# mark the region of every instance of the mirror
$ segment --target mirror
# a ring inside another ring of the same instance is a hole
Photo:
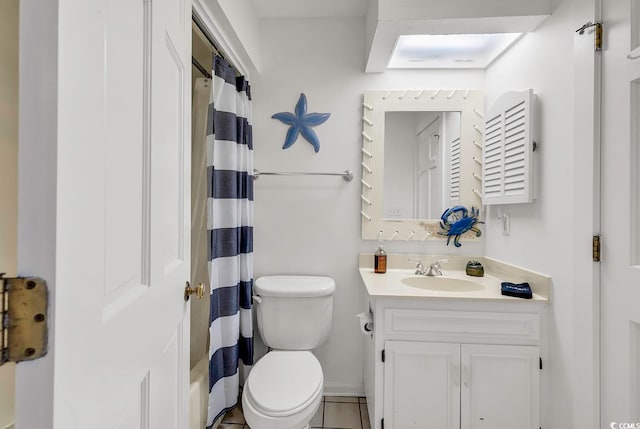
[[[419,90],[413,91],[373,91],[365,93],[363,105],[362,190],[362,239],[378,239],[381,231],[383,240],[431,240],[445,238],[438,234],[440,217],[445,209],[457,205],[480,207],[482,203],[481,193],[482,185],[482,91],[462,90]]]
[[[385,174],[383,180],[383,195],[384,217],[388,219],[438,219],[446,208],[460,204],[459,192],[460,188],[460,112],[408,111],[390,111],[385,113],[384,157],[385,163]]]

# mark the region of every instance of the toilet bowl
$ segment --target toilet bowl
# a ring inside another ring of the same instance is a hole
[[[328,277],[296,276],[270,276],[257,279],[254,286],[258,329],[265,344],[273,349],[255,363],[244,385],[242,398],[243,410],[246,421],[252,429],[306,429],[321,404],[323,392],[323,373],[319,362],[310,351],[325,341],[330,330],[333,306],[334,280]]]
[[[300,429],[305,428],[316,412],[321,404],[323,391],[323,374],[319,362],[311,352],[305,351],[272,351],[259,360],[253,368],[245,384],[242,398],[243,410],[246,421],[252,429]]]

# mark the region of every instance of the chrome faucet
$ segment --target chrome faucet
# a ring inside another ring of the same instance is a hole
[[[426,271],[427,272],[422,262],[423,261],[417,260],[416,263],[416,269],[415,274],[418,275],[426,275]],[[411,259],[408,261],[412,261]]]
[[[429,276],[443,276],[441,264],[444,263],[448,262],[447,258],[442,260],[438,260],[433,263],[430,264],[427,271],[424,275]]]
[[[416,260],[416,268],[415,275],[432,276],[443,276],[441,264],[449,261],[446,259],[441,259],[443,260],[438,260],[425,268],[424,264],[420,260]]]

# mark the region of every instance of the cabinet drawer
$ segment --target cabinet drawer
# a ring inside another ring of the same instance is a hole
[[[472,338],[493,339],[497,341],[536,342],[540,340],[540,315],[532,313],[502,313],[423,310],[397,309],[384,309],[384,330],[386,338],[410,339],[415,338],[435,340],[451,340]]]

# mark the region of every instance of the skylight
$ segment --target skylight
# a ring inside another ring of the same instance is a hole
[[[438,35],[400,35],[387,68],[485,68],[520,37],[521,33],[496,33],[494,34],[460,34]]]

